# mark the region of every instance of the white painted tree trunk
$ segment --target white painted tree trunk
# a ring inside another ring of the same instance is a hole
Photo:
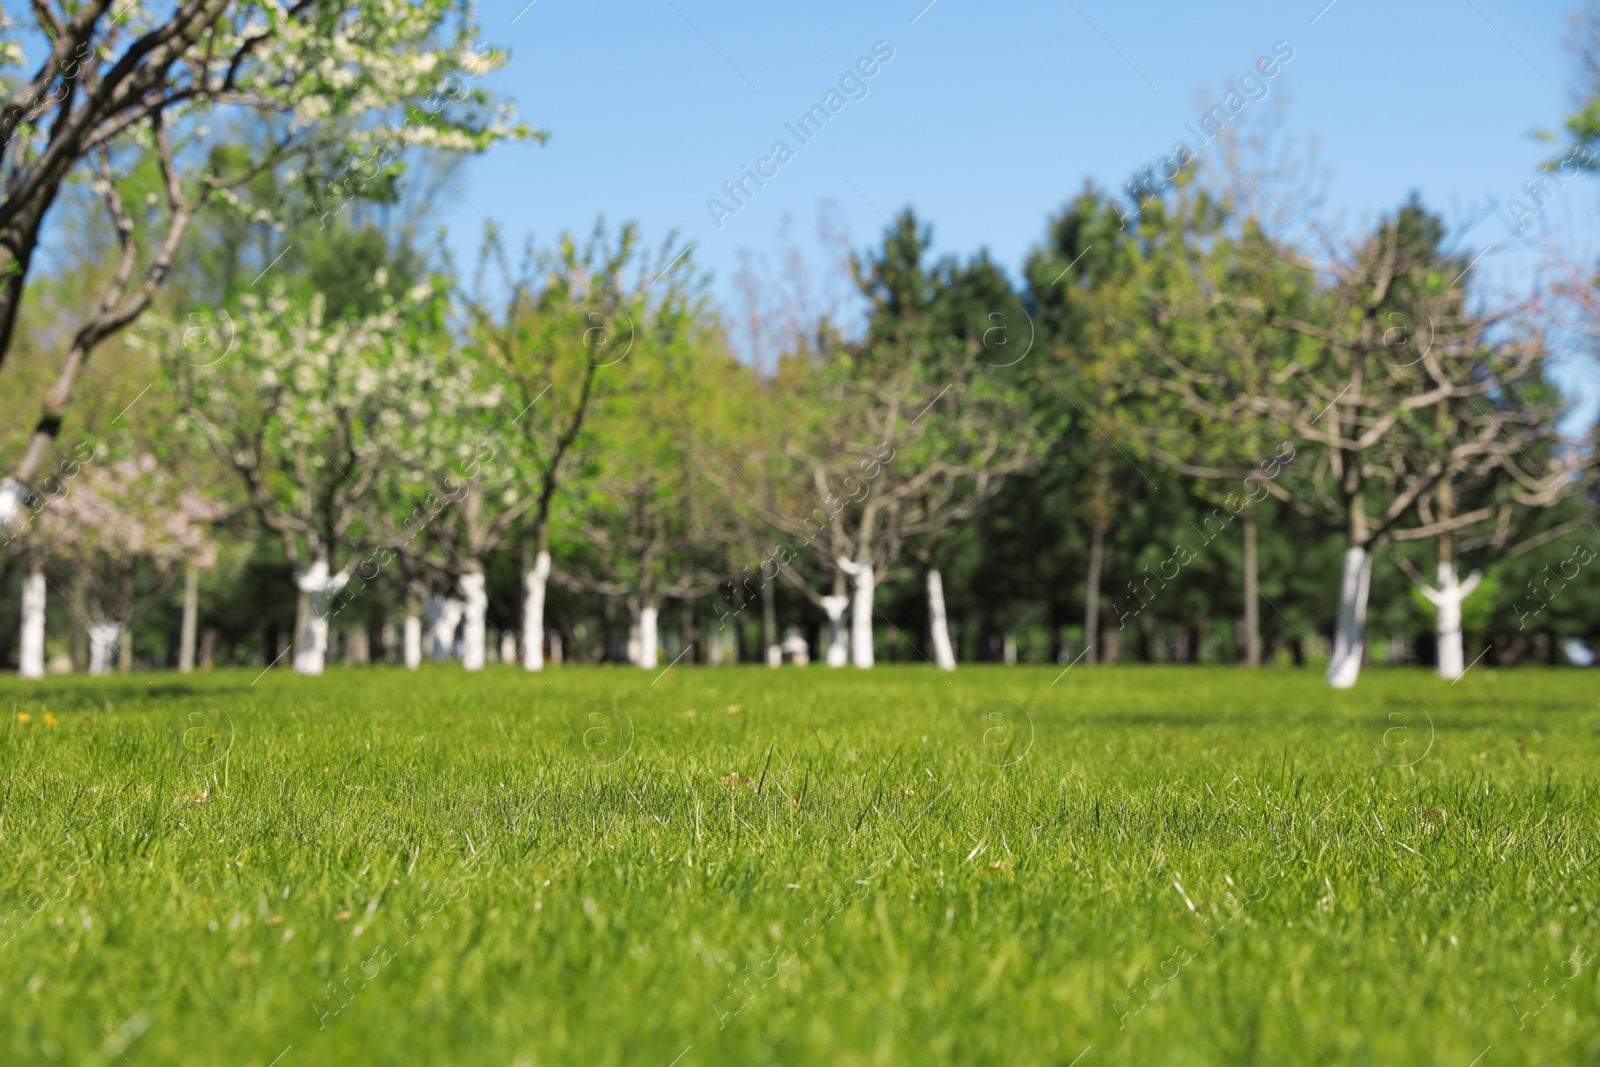
[[[549,660],[552,665],[561,665],[563,661],[563,648],[561,636],[557,629],[553,628],[548,631],[548,638],[550,646],[550,655]]]
[[[639,624],[639,652],[637,663],[641,668],[654,669],[658,666],[658,608],[654,606],[647,606],[640,609]]]
[[[509,664],[517,662],[517,648],[516,639],[513,635],[502,632],[500,642],[500,658],[502,662]]]
[[[948,630],[945,601],[941,573],[937,568],[930,568],[927,575],[927,590],[930,620],[930,627],[935,664],[940,670],[953,671],[957,668]]]
[[[184,600],[182,612],[178,666],[180,673],[191,673],[194,668],[197,629],[199,568],[191,561],[186,567]]]
[[[21,525],[20,521],[23,504],[28,492],[26,486],[15,478],[7,477],[0,483],[0,525],[14,529],[19,529]]]
[[[1437,673],[1442,678],[1453,682],[1464,673],[1465,663],[1462,626],[1462,604],[1477,587],[1483,575],[1475,570],[1464,583],[1458,581],[1453,563],[1440,561],[1437,568],[1437,588],[1420,586],[1421,592],[1436,607]]]
[[[1012,631],[1004,634],[1002,655],[1004,664],[1010,666],[1016,665],[1018,661],[1018,654],[1016,636]]]
[[[534,566],[524,577],[525,593],[522,634],[522,664],[525,670],[536,671],[543,669],[544,624],[543,619],[547,585],[551,567],[551,559],[548,551],[539,551]]]
[[[849,597],[839,596],[822,597],[821,604],[828,617],[829,633],[826,656],[826,662],[829,667],[838,668],[846,666],[849,658],[845,636],[841,621],[844,612],[850,602]]]
[[[1329,685],[1338,689],[1351,688],[1357,683],[1363,659],[1367,606],[1372,560],[1364,548],[1350,546],[1345,553],[1340,587],[1338,611],[1333,650],[1326,676]]]
[[[855,583],[851,622],[851,653],[854,666],[864,669],[871,668],[874,664],[872,620],[874,592],[874,570],[869,559],[854,561],[841,557],[837,561],[839,566]]]
[[[781,646],[783,654],[787,656],[793,664],[802,666],[810,664],[810,651],[809,644],[796,628],[791,627],[786,633]]]
[[[437,660],[447,660],[453,656],[456,634],[461,623],[465,604],[457,598],[435,596],[428,598],[427,608],[430,621],[428,645],[428,655]]]
[[[412,610],[405,616],[403,632],[403,649],[404,663],[407,669],[415,670],[419,667],[423,657],[422,638],[422,619]]]
[[[462,576],[460,584],[465,599],[463,604],[462,663],[464,669],[471,671],[483,670],[486,660],[486,619],[487,601],[485,575],[480,571],[470,571]]]
[[[301,594],[300,617],[300,630],[295,641],[294,662],[295,672],[306,675],[319,675],[323,672],[327,655],[329,626],[327,612],[330,603],[348,580],[348,573],[330,574],[327,563],[318,560],[296,575],[296,582]]]
[[[89,673],[95,676],[104,675],[110,670],[120,636],[124,628],[121,623],[108,622],[104,623],[92,623],[87,627],[90,644]]]
[[[33,569],[24,579],[22,593],[19,673],[22,678],[35,679],[45,677],[45,639],[46,579],[41,570]]]

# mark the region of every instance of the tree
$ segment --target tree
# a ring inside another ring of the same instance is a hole
[[[207,528],[220,515],[216,504],[180,484],[152,453],[144,452],[104,462],[86,464],[66,495],[43,516],[52,555],[82,577],[86,603],[73,607],[89,614],[90,674],[102,673],[110,667],[113,648],[121,641],[123,671],[132,667],[134,628],[149,610],[154,597],[169,587],[186,561],[206,562],[210,549]]]
[[[1108,549],[1127,491],[1116,475],[1133,442],[1119,413],[1135,394],[1138,378],[1134,360],[1139,350],[1134,330],[1143,294],[1128,282],[1136,268],[1136,251],[1120,209],[1088,187],[1051,222],[1045,244],[1030,255],[1025,270],[1040,339],[1040,354],[1032,382],[1033,408],[1045,422],[1051,463],[1069,498],[1059,507],[1088,526],[1087,556],[1083,566],[1084,662],[1093,665],[1105,656],[1101,617],[1103,577]],[[1063,390],[1052,372],[1059,370],[1071,394]]]
[[[144,314],[165,281],[196,213],[209,202],[239,203],[235,192],[265,170],[294,170],[325,218],[353,198],[385,195],[401,168],[398,156],[412,144],[479,152],[501,138],[536,136],[490,108],[482,90],[468,90],[458,71],[472,77],[498,66],[505,57],[486,48],[468,49],[474,28],[450,0],[380,3],[369,0],[297,0],[286,5],[248,0],[176,0],[160,5],[124,4],[114,13],[112,0],[39,0],[30,7],[48,49],[31,76],[8,80],[0,100],[0,156],[4,185],[0,206],[0,366],[8,353],[34,257],[51,209],[77,176],[89,180],[110,221],[121,258],[115,272],[73,335],[53,386],[46,392],[31,440],[0,488],[0,520],[10,515],[46,463],[82,370],[97,346]],[[254,120],[262,136],[224,152],[211,125],[235,118]],[[21,46],[13,40],[0,47],[0,70],[25,62]],[[163,205],[148,206],[147,191]]]
[[[1262,424],[1275,435],[1317,447],[1317,454],[1258,485],[1292,507],[1342,532],[1345,546],[1328,683],[1340,689],[1355,685],[1362,664],[1373,549],[1391,539],[1435,538],[1484,520],[1493,509],[1417,518],[1419,505],[1459,471],[1483,478],[1494,472],[1519,484],[1513,503],[1539,507],[1558,498],[1573,469],[1563,464],[1535,473],[1518,466],[1519,452],[1537,448],[1555,430],[1544,409],[1518,402],[1524,384],[1537,377],[1548,352],[1536,333],[1494,332],[1503,320],[1469,311],[1464,286],[1468,266],[1441,252],[1442,225],[1415,204],[1409,204],[1342,255],[1332,283],[1316,281],[1317,265],[1250,225],[1241,240],[1226,245],[1224,267],[1209,276],[1214,302],[1251,329],[1285,330],[1295,343],[1256,348],[1251,359],[1215,358],[1198,365],[1176,366],[1166,385],[1208,420]],[[1452,414],[1444,434],[1431,424],[1443,401]]]
[[[547,587],[552,573],[551,540],[552,507],[570,476],[595,460],[587,420],[609,384],[630,373],[654,344],[669,342],[694,319],[685,301],[693,272],[686,256],[672,260],[669,240],[654,257],[641,251],[637,226],[625,224],[613,242],[601,222],[584,245],[564,234],[555,249],[543,252],[530,247],[517,271],[509,267],[502,244],[490,233],[484,262],[496,264],[506,291],[503,312],[496,313],[480,276],[476,291],[467,304],[478,344],[518,409],[511,426],[521,437],[516,468],[520,473],[523,592],[522,660],[525,670],[542,670]]]
[[[239,307],[240,328],[231,357],[202,369],[178,359],[167,364],[184,410],[184,422],[240,480],[249,507],[263,529],[280,540],[300,592],[294,669],[305,674],[321,674],[327,647],[329,614],[338,595],[356,575],[364,586],[377,572],[357,574],[360,547],[375,540],[373,491],[386,470],[399,463],[414,472],[418,484],[442,487],[443,499],[429,491],[425,504],[432,513],[458,501],[474,474],[468,458],[430,456],[427,467],[413,466],[419,457],[411,447],[416,427],[456,418],[472,383],[446,355],[450,343],[443,324],[444,295],[424,284],[412,293],[407,313],[389,303],[375,316],[351,315],[334,323],[326,320],[322,298],[277,285],[264,298],[247,293]],[[381,570],[391,560],[381,556],[367,565]]]
[[[997,491],[1006,476],[1035,462],[1041,443],[1015,387],[1016,369],[1032,343],[1031,323],[1010,285],[984,255],[964,264],[923,262],[930,232],[907,210],[893,223],[876,254],[856,260],[853,273],[871,308],[865,339],[819,369],[818,384],[838,422],[831,432],[809,443],[807,463],[821,501],[800,525],[832,526],[832,542],[841,549],[835,563],[855,585],[851,615],[851,659],[858,668],[873,666],[874,589],[890,579],[908,542],[917,545],[926,569],[930,634],[939,668],[953,670],[955,663],[945,623],[942,576],[934,560],[940,534],[969,517]],[[848,515],[852,502],[861,505],[853,520]]]
[[[688,600],[709,595],[726,570],[716,549],[728,540],[726,513],[704,473],[705,456],[698,445],[717,403],[717,384],[746,373],[721,347],[720,339],[700,300],[685,290],[694,268],[684,263],[682,276],[660,295],[636,300],[630,315],[632,348],[626,363],[617,365],[627,378],[607,391],[594,410],[594,462],[573,489],[573,511],[578,535],[591,548],[556,576],[568,588],[624,600],[638,629],[637,665],[649,669],[657,665],[660,608],[667,598]]]

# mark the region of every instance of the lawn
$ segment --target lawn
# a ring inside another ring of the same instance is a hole
[[[965,667],[948,679],[925,667],[676,670],[554,669],[541,678],[498,667],[475,676],[434,667],[337,669],[318,679],[234,672],[3,683],[0,731],[0,1062],[151,1065],[560,1064],[1236,1064],[1589,1064],[1599,1058],[1596,791],[1600,778],[1600,686],[1580,670],[1472,671],[1454,687],[1417,671],[1368,671],[1354,692],[1329,692],[1314,671],[1076,667],[1054,684],[1056,669]]]

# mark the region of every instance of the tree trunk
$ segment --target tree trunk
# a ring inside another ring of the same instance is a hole
[[[21,528],[12,521],[19,517],[23,509],[24,502],[29,496],[27,486],[15,477],[7,477],[0,481],[0,526]]]
[[[403,662],[407,669],[414,670],[419,667],[423,656],[422,639],[422,620],[419,613],[419,607],[415,595],[408,595],[403,626]]]
[[[1437,566],[1437,590],[1421,585],[1421,592],[1436,608],[1436,660],[1438,676],[1452,682],[1464,673],[1465,662],[1462,626],[1462,605],[1476,588],[1482,576],[1479,572],[1473,572],[1464,583],[1458,581],[1453,562],[1442,559]]]
[[[1082,656],[1087,665],[1094,665],[1099,662],[1098,646],[1099,622],[1099,602],[1104,549],[1104,530],[1096,523],[1092,532],[1085,598],[1085,633],[1088,646]]]
[[[769,667],[776,668],[782,665],[782,650],[778,642],[775,603],[775,594],[772,582],[767,581],[763,578],[761,589],[762,607],[762,636],[765,659]]]
[[[1002,648],[1002,661],[1005,665],[1012,666],[1016,665],[1018,661],[1017,643],[1015,633],[1011,631],[1006,631],[1003,637]]]
[[[1258,559],[1258,531],[1254,515],[1247,513],[1243,520],[1244,543],[1243,565],[1245,585],[1243,590],[1245,663],[1251,667],[1260,667],[1262,660]]]
[[[325,561],[318,560],[296,575],[296,582],[300,591],[294,661],[295,672],[307,675],[320,675],[324,669],[328,645],[329,624],[327,610],[331,601],[343,587],[348,576],[344,574],[332,575]]]
[[[822,597],[822,606],[828,618],[828,633],[826,662],[829,667],[836,668],[847,666],[849,660],[849,654],[841,621],[844,613],[850,602],[848,597],[837,595]]]
[[[486,621],[487,601],[485,576],[475,560],[459,580],[464,598],[463,608],[462,663],[465,670],[472,671],[482,670],[487,660],[486,639]]]
[[[639,614],[639,653],[637,661],[641,668],[653,670],[658,666],[658,608],[653,604],[641,607]]]
[[[465,606],[464,602],[454,597],[442,596],[431,596],[426,603],[430,620],[428,650],[430,656],[436,660],[448,660],[454,656],[456,635],[462,621]]]
[[[500,640],[500,658],[502,662],[509,664],[517,662],[517,645],[516,638],[511,634],[502,632]]]
[[[851,623],[851,642],[852,662],[857,668],[868,669],[874,665],[873,631],[872,619],[875,583],[874,569],[869,557],[854,562],[842,557],[837,561],[841,569],[854,580],[855,584]]]
[[[90,647],[89,672],[92,676],[104,675],[110,669],[113,652],[123,628],[120,623],[91,623],[88,628]]]
[[[74,671],[88,671],[88,646],[87,623],[79,610],[74,610],[69,614],[71,641],[70,653]],[[83,568],[75,568],[72,581],[72,595],[74,604],[83,605],[87,603],[87,583]]]
[[[40,569],[33,569],[25,576],[22,592],[19,661],[19,673],[22,678],[35,679],[45,677],[45,644],[46,578]]]
[[[690,664],[696,663],[699,655],[696,649],[698,637],[695,614],[692,602],[686,598],[680,602],[680,635],[685,650],[680,662]]]
[[[548,580],[551,569],[551,558],[548,551],[541,548],[537,553],[534,566],[525,573],[524,580],[525,593],[522,630],[522,664],[525,670],[538,671],[544,667],[543,649],[544,641],[544,610]]]
[[[216,630],[212,628],[206,628],[202,633],[199,641],[198,666],[200,670],[209,670],[213,668],[214,662],[214,653],[216,641]]]
[[[1363,659],[1367,606],[1372,559],[1364,547],[1348,547],[1345,553],[1339,595],[1338,613],[1332,654],[1326,675],[1327,683],[1334,688],[1342,689],[1354,687],[1358,679]]]
[[[191,561],[185,567],[185,584],[178,661],[178,669],[180,673],[191,673],[194,668],[196,645],[198,609],[199,567]]]
[[[955,671],[956,663],[948,630],[946,609],[941,572],[935,567],[929,569],[927,576],[927,587],[931,640],[936,668],[946,671]]]

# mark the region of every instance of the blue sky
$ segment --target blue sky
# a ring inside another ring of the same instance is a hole
[[[1574,64],[1564,48],[1574,4],[1501,0],[1365,0],[1118,4],[1105,0],[891,0],[877,3],[731,4],[699,1],[484,0],[478,14],[485,38],[512,53],[491,87],[515,98],[525,119],[553,134],[547,146],[505,145],[468,164],[446,216],[457,251],[470,256],[487,217],[517,243],[530,233],[544,243],[565,228],[585,233],[602,212],[613,223],[637,218],[652,244],[677,229],[728,300],[739,249],[771,250],[787,213],[799,235],[811,233],[820,202],[835,201],[857,247],[876,241],[886,216],[909,204],[934,225],[934,251],[967,255],[984,247],[1014,275],[1054,212],[1088,180],[1113,188],[1168,153],[1207,102],[1283,41],[1294,55],[1268,83],[1269,104],[1287,97],[1286,134],[1318,140],[1330,208],[1352,226],[1396,206],[1413,190],[1453,222],[1490,203],[1503,205],[1460,238],[1496,283],[1526,285],[1537,257],[1526,238],[1513,241],[1504,205],[1552,152],[1529,134],[1557,125],[1571,106]],[[786,129],[879,42],[894,52],[818,136],[804,146]],[[1530,227],[1589,252],[1600,178],[1570,184]],[[796,151],[720,230],[707,203],[780,140]],[[1594,364],[1576,356],[1565,363],[1569,383],[1600,404]]]

